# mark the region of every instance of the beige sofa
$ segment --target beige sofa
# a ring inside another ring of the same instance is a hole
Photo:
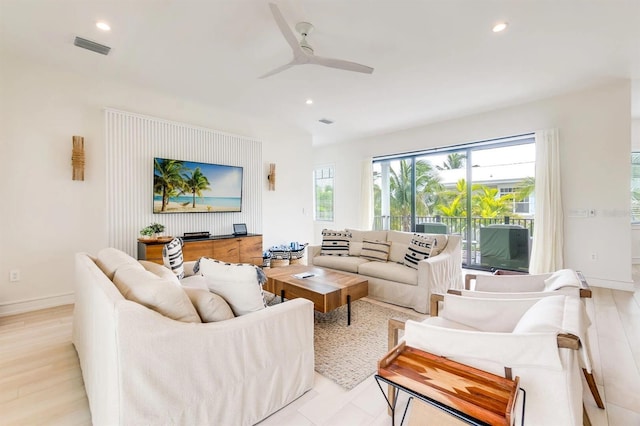
[[[347,229],[351,236],[349,243],[349,256],[321,255],[321,245],[308,246],[307,257],[308,264],[365,276],[370,284],[368,297],[388,303],[411,308],[420,313],[429,313],[430,293],[445,293],[450,289],[463,289],[461,262],[461,238],[457,235],[420,234],[430,235],[438,240],[437,246],[439,253],[427,259],[419,261],[417,270],[404,265],[404,258],[414,233],[395,231],[366,231]],[[360,257],[364,240],[379,241],[387,241],[391,244],[387,262],[371,261]]]
[[[134,258],[100,258],[81,253],[76,255],[75,296],[73,339],[79,358],[92,416],[92,423],[96,425],[175,425],[248,425],[255,424],[302,395],[312,387],[314,378],[313,304],[305,299],[298,299],[223,321],[206,323],[184,322],[169,318],[138,303],[125,299],[114,283],[121,269],[141,268]],[[144,269],[143,274],[150,273],[149,282],[158,283],[158,276]],[[173,289],[183,290],[177,282]]]

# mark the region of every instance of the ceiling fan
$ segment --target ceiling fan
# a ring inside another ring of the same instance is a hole
[[[301,40],[299,41],[284,19],[284,17],[276,4],[270,3],[270,8],[277,24],[284,37],[290,46],[293,52],[293,58],[290,62],[271,71],[258,78],[264,78],[275,74],[285,70],[295,65],[308,64],[320,65],[344,70],[372,74],[373,68],[356,63],[339,59],[329,58],[314,55],[314,50],[308,43],[306,39],[313,29],[313,25],[307,22],[300,22],[296,24],[295,28],[301,35]]]

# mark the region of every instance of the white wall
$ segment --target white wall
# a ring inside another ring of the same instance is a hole
[[[615,84],[459,119],[360,140],[352,141],[349,146],[331,145],[315,147],[314,164],[336,163],[336,221],[331,226],[338,228],[358,226],[358,205],[360,189],[360,174],[353,166],[360,163],[363,158],[451,145],[532,132],[540,129],[559,128],[561,137],[562,177],[562,192],[565,215],[565,266],[583,271],[591,284],[631,290],[631,245],[629,215],[629,182],[630,177],[629,156],[631,141],[630,85],[627,80]],[[581,209],[592,208],[598,210],[595,218],[569,218],[566,213],[571,209]],[[316,242],[322,228],[325,224],[315,223]],[[591,260],[591,253],[597,253],[597,260]]]
[[[632,227],[632,254],[633,264],[640,264],[640,224],[633,224]],[[640,152],[640,118],[633,118],[632,123],[631,137],[632,139],[632,151],[636,152]],[[633,85],[640,86],[640,83],[634,81]]]
[[[0,60],[0,155],[3,165],[0,170],[2,200],[0,229],[3,240],[0,250],[0,315],[73,301],[73,253],[80,251],[95,253],[107,244],[104,119],[104,108],[109,107],[195,125],[262,140],[265,182],[263,190],[263,229],[264,247],[294,241],[309,241],[312,237],[311,136],[302,132],[246,117],[231,115],[222,110],[177,99],[169,95],[53,69],[16,57],[1,55]],[[85,136],[86,165],[85,181],[71,181],[71,138],[74,134]],[[269,161],[277,164],[278,179],[276,191],[267,191],[266,172]],[[20,269],[22,281],[9,283],[9,270]]]

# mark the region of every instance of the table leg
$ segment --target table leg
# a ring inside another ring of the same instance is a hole
[[[285,298],[285,291],[283,288],[280,293],[281,299],[281,303],[283,303]]]
[[[348,313],[347,311],[348,317],[348,327],[351,323],[351,296],[349,295],[347,295],[347,307]]]

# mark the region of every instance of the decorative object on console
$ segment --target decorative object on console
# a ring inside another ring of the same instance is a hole
[[[184,269],[182,247],[183,244],[181,239],[176,237],[168,243],[164,245],[162,252],[164,265],[168,268],[180,279],[184,277]]]
[[[72,180],[84,181],[84,168],[85,164],[84,143],[84,138],[80,136],[73,136],[72,139],[73,146],[72,151]]]
[[[270,266],[275,267],[286,266],[290,264],[291,255],[291,251],[289,247],[284,245],[274,246],[269,249],[270,255]]]
[[[274,163],[270,163],[269,168],[269,173],[267,177],[269,184],[269,188],[270,192],[275,190],[276,176],[276,164]]]
[[[308,243],[290,242],[290,264],[302,264],[305,256],[305,249]]]
[[[247,235],[247,228],[245,223],[236,223],[238,224],[233,224],[233,235],[239,236],[246,235]]]
[[[324,229],[322,232],[322,241],[321,254],[324,255],[345,256],[349,256],[349,242],[352,236],[350,232],[346,231],[340,231]]]
[[[141,241],[151,241],[168,242],[174,238],[170,236],[161,236],[160,234],[164,232],[165,226],[159,223],[151,223],[150,225],[140,230],[141,238],[138,239]]]

